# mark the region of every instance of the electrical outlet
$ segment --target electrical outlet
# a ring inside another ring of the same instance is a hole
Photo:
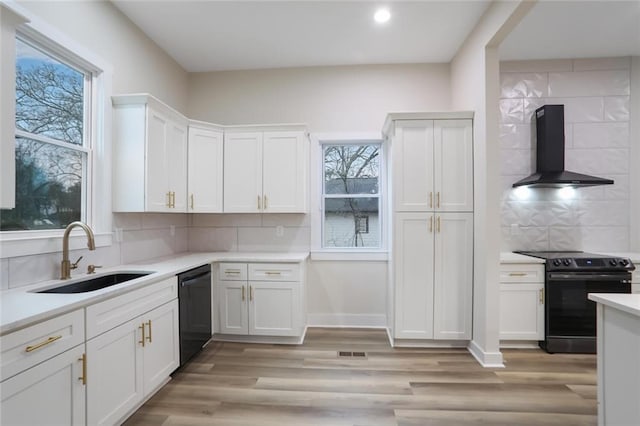
[[[282,225],[278,225],[277,227],[276,225],[276,236],[278,237],[282,237],[284,234],[284,227]]]

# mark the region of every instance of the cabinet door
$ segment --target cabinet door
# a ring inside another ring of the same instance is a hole
[[[220,332],[224,334],[233,334],[244,335],[248,334],[248,315],[247,308],[248,290],[246,281],[219,281],[218,286],[218,293],[219,301],[218,303],[220,315]]]
[[[544,340],[544,283],[502,283],[500,286],[500,340]]]
[[[92,339],[87,342],[87,425],[110,425],[115,424],[119,421],[143,399],[143,371],[142,320],[136,318]]]
[[[164,115],[155,110],[151,107],[147,107],[147,134],[145,164],[146,171],[145,182],[145,211],[154,212],[159,212],[170,211],[169,204],[169,182],[167,174],[167,156],[166,149],[169,121]]]
[[[71,349],[21,373],[5,381],[0,384],[1,406],[1,419],[0,424],[7,425],[85,425],[85,387],[79,379],[82,375],[82,356],[84,352],[84,344]]]
[[[249,281],[249,335],[285,336],[297,336],[301,334],[301,319],[300,284],[295,282],[269,282]]]
[[[170,121],[168,128],[166,151],[167,158],[166,159],[167,168],[164,173],[168,173],[168,188],[173,193],[172,198],[172,206],[169,211],[176,212],[187,212],[187,126],[183,124]]]
[[[437,120],[434,125],[435,155],[434,165],[435,169],[434,179],[435,203],[436,210],[443,211],[466,212],[473,211],[473,167],[472,120]]]
[[[395,211],[429,211],[434,209],[434,176],[433,121],[427,120],[403,120],[397,122],[395,135],[392,141],[393,187],[394,207]]]
[[[395,217],[394,236],[394,257],[396,300],[395,338],[426,339],[433,338],[433,270],[434,248],[434,216],[430,213],[397,213]]]
[[[435,215],[435,242],[434,289],[434,339],[445,339],[450,340],[471,338],[472,313],[473,217],[473,213],[444,213]]]
[[[189,128],[188,143],[188,211],[198,213],[206,212],[213,213],[219,213],[223,211],[223,132],[196,128]]]
[[[262,133],[226,133],[224,139],[224,212],[237,213],[262,212]]]
[[[308,154],[306,137],[303,132],[267,132],[264,134],[263,149],[263,212],[283,213],[306,212],[306,199]]]
[[[159,387],[179,365],[179,307],[177,299],[141,316],[141,320],[145,326],[145,337],[146,343],[143,352],[144,383],[143,387],[145,395]]]

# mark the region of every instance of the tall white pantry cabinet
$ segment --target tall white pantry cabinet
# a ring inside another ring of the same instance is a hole
[[[455,113],[390,114],[385,125],[385,134],[391,139],[392,211],[392,277],[394,297],[394,336],[396,344],[412,340],[467,340],[471,338],[472,315],[473,209],[473,159],[472,112]]]

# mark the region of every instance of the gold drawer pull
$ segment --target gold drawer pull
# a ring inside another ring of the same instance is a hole
[[[245,287],[243,284],[242,289],[242,301],[245,301]]]
[[[265,274],[268,275],[281,275],[281,272],[279,271],[265,271]]]
[[[240,274],[240,271],[238,270],[227,270],[226,269],[225,274]]]
[[[429,219],[429,232],[432,233],[433,231],[433,216],[430,216]]]
[[[53,336],[44,341],[32,346],[26,346],[25,351],[29,353],[49,344],[54,342],[62,338],[62,334],[57,336]]]
[[[253,287],[251,286],[249,286],[250,292],[250,301],[253,301]]]
[[[142,335],[140,342],[139,340],[138,343],[139,343],[143,346],[141,347],[145,347],[145,324],[144,322],[137,328],[141,329]]]
[[[77,360],[82,362],[82,376],[77,379],[81,380],[83,385],[86,385],[87,381],[87,365],[86,354],[83,354],[81,358]]]
[[[152,343],[152,323],[150,319],[147,323],[149,331],[147,338],[148,342],[151,343]]]
[[[518,277],[526,276],[527,274],[528,273],[516,272],[513,272],[509,273],[509,276]]]

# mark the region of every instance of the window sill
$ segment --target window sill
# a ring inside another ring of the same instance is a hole
[[[311,251],[311,260],[318,261],[388,261],[388,252],[384,251],[328,251]]]
[[[7,258],[57,252],[62,252],[62,242],[63,230],[40,231],[32,235],[25,235],[25,232],[9,232],[0,234],[0,258]],[[87,247],[87,239],[85,233],[80,230],[76,230],[71,233],[69,240],[69,246],[70,250],[82,249]],[[103,247],[112,245],[112,232],[105,233],[94,233],[96,247]]]

